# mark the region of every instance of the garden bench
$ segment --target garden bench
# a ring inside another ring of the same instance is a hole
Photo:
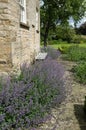
[[[46,52],[41,52],[34,58],[37,60],[44,60],[46,58],[47,54]]]

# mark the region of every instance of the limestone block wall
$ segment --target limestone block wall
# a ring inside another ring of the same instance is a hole
[[[39,49],[40,51],[40,5],[39,0],[36,0],[36,7],[38,10],[38,30],[35,31],[35,51],[37,54]]]
[[[19,29],[20,27],[19,21],[20,17],[20,8],[18,2],[19,1],[13,0],[9,0],[8,4],[9,16],[10,23],[9,27],[10,35],[10,39],[11,53],[10,52],[11,59],[10,59],[12,64],[15,65],[16,65],[20,64],[21,54],[21,50],[20,35]]]
[[[6,61],[6,63],[10,62],[10,57],[11,59],[10,55],[11,51],[10,41],[11,43],[10,36],[9,26],[10,24],[9,15],[8,4],[8,0],[0,0],[0,61]]]
[[[20,6],[18,2],[18,0],[0,0],[0,58],[1,58],[7,61],[7,63],[11,63],[15,66],[17,66],[21,64],[26,61],[30,62],[29,63],[34,59],[36,52],[37,54],[40,50],[40,9],[39,11],[39,22],[38,20],[39,29],[37,33],[36,26],[36,8],[38,8],[39,10],[39,0],[26,0],[27,8],[26,7],[27,19],[27,24],[25,25],[20,22]]]
[[[29,32],[30,30],[30,51],[31,49],[30,55],[30,59],[32,59],[33,55],[38,53],[40,50],[40,38],[39,41],[37,41],[38,37],[40,37],[40,21],[38,21],[39,28],[38,32],[39,30],[39,34],[36,30],[36,8],[38,8],[39,10],[39,20],[40,18],[40,14],[39,4],[39,0],[34,0],[36,1],[32,0],[29,0],[28,3],[29,6],[28,11],[29,14],[28,19],[29,24],[30,28]]]

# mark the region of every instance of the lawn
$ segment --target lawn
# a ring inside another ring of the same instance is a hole
[[[59,43],[51,45],[50,46],[56,49],[58,49],[60,47],[67,47],[67,48],[73,45],[78,45],[73,43],[69,44],[71,43],[67,43],[61,42],[63,43],[57,44]],[[86,44],[85,43],[83,44],[77,44],[81,47],[85,47],[86,49]]]
[[[56,49],[57,49],[61,48],[64,49],[65,56],[64,60],[69,60],[69,62],[72,61],[76,63],[76,65],[74,65],[71,71],[72,72],[73,72],[75,78],[73,79],[79,84],[81,84],[86,85],[86,43],[82,44],[71,44],[65,43],[62,43],[58,44],[54,44],[50,46]],[[84,107],[85,115],[86,113],[86,97],[85,95]],[[78,88],[77,89],[78,91]]]
[[[86,84],[86,44],[73,44],[63,43],[59,43],[61,44],[57,44],[51,45],[53,48],[61,50],[62,54],[63,53],[62,57],[65,61],[66,60],[70,62],[71,61],[76,62],[77,65],[73,67],[72,71],[73,71],[75,78],[75,80],[79,82],[79,83]]]

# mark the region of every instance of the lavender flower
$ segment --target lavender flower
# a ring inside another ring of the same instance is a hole
[[[61,54],[61,52],[59,50],[52,48],[48,46],[47,49],[48,57],[51,57],[53,59],[57,59]]]
[[[22,73],[21,74],[16,80],[13,80],[8,77],[5,82],[6,83],[2,83],[3,86],[0,92],[0,128],[5,130],[5,128],[8,129],[12,128],[16,129],[25,128],[30,128],[35,126],[33,125],[38,125],[38,124],[43,122],[48,118],[46,117],[45,116],[48,111],[49,111],[52,106],[52,104],[56,104],[62,101],[63,96],[64,98],[64,93],[62,92],[65,92],[63,76],[64,74],[64,70],[62,65],[57,62],[55,57],[49,57],[52,55],[48,54],[50,55],[43,61],[39,61],[35,62],[32,66],[30,66],[26,63],[21,66]],[[53,52],[57,58],[60,54],[57,50],[53,50]]]
[[[5,119],[5,114],[0,114],[0,123],[4,121]]]

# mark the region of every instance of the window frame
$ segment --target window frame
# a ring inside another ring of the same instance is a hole
[[[20,22],[26,24],[27,24],[26,11],[26,0],[19,0],[20,10]]]
[[[39,11],[37,7],[36,8],[36,32],[40,31],[39,30]]]

